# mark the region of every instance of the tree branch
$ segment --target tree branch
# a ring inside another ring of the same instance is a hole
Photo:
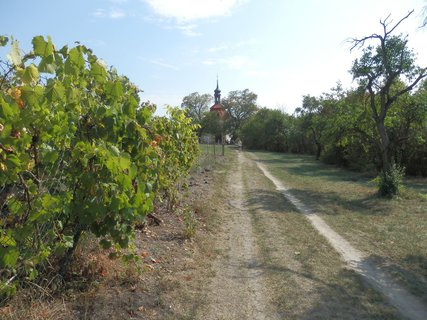
[[[12,147],[8,147],[2,146],[4,145],[0,143],[0,149],[4,151],[6,153],[11,154],[15,154],[15,153]]]
[[[350,51],[351,51],[357,47],[361,47],[364,46],[365,42],[369,40],[376,39],[383,39],[383,37],[377,34],[372,34],[372,35],[361,38],[351,38],[347,41],[354,44],[353,45],[350,49]]]
[[[388,105],[390,105],[400,96],[410,91],[423,79],[427,77],[427,68],[423,68],[422,71],[413,83],[404,89],[395,94],[393,97],[388,100]]]
[[[25,194],[28,207],[27,213],[25,217],[24,221],[26,221],[26,217],[27,219],[29,213],[32,209],[31,202],[31,198],[28,186],[27,185],[21,174],[18,174],[18,176],[22,185],[23,185]]]
[[[4,74],[0,83],[0,90],[3,86],[3,85],[7,78],[10,73],[14,70],[14,66],[10,66],[8,71]]]
[[[375,33],[368,36],[366,36],[362,38],[351,38],[347,41],[354,44],[350,47],[350,51],[358,47],[360,47],[364,46],[365,42],[369,40],[375,39],[379,39],[382,42],[405,20],[415,11],[411,10],[408,14],[398,21],[391,29],[387,31],[387,27],[391,24],[386,21],[390,18],[391,14],[388,15],[386,19],[382,20],[380,20],[380,23],[383,27],[383,33],[385,34],[381,35]]]
[[[398,21],[392,29],[385,33],[385,35],[389,35],[390,34],[405,20],[415,11],[413,10],[412,10],[408,12],[408,14]]]

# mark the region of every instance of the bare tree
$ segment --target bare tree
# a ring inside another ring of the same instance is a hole
[[[392,164],[391,151],[391,144],[387,128],[385,124],[388,112],[398,98],[414,89],[419,82],[427,76],[427,69],[416,65],[413,51],[408,46],[407,36],[401,35],[392,35],[396,28],[413,13],[413,9],[396,23],[390,19],[390,15],[384,20],[379,20],[383,31],[379,34],[375,33],[362,38],[355,38],[351,39],[352,46],[351,50],[358,48],[363,48],[362,56],[354,61],[351,71],[353,78],[358,80],[360,84],[365,87],[369,98],[369,104],[379,137],[378,145],[382,156],[382,163],[383,171],[386,172],[390,169]],[[404,83],[403,87],[396,85],[399,82]],[[374,46],[370,45],[373,41]]]

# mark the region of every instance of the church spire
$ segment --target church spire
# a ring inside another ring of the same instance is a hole
[[[214,91],[215,104],[220,104],[221,90],[219,89],[218,78],[217,79],[217,86],[215,90]]]

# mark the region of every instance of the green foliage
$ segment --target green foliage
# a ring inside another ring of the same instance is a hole
[[[18,282],[34,279],[49,261],[63,263],[61,270],[65,270],[82,232],[90,232],[99,237],[103,247],[128,248],[134,236],[134,222],[142,220],[153,208],[153,200],[163,189],[171,193],[177,181],[188,172],[197,154],[197,139],[192,126],[182,110],[170,109],[170,117],[153,117],[155,106],[140,102],[139,89],[125,77],[118,75],[114,69],[108,70],[92,51],[83,45],[57,50],[50,39],[37,36],[32,41],[33,51],[23,56],[17,42],[12,40],[8,68],[2,76],[0,91],[0,271],[0,287],[4,294],[12,293]],[[8,40],[1,37],[2,44]]]
[[[8,41],[9,41],[8,37],[1,35],[0,36],[0,47],[2,47],[6,45],[7,45]]]
[[[289,147],[287,141],[287,132],[290,122],[289,116],[279,110],[273,110],[265,108],[262,108],[253,116],[247,120],[240,130],[240,135],[242,139],[243,146],[249,149],[253,149],[284,152],[288,151]]]
[[[182,102],[181,107],[186,110],[187,115],[192,118],[193,123],[201,125],[201,124],[206,112],[208,112],[211,103],[213,99],[211,95],[207,94],[199,94],[198,92],[194,92],[184,97]]]
[[[256,113],[258,109],[257,102],[257,95],[249,90],[246,89],[241,91],[239,90],[229,92],[228,96],[221,101],[222,107],[227,111],[228,119],[225,125],[227,127],[227,131],[231,134],[233,140],[238,137],[239,130],[246,120]]]
[[[392,35],[396,28],[414,12],[410,11],[409,13],[392,26],[392,21],[388,21],[389,17],[380,22],[382,26],[382,34],[375,33],[369,36],[354,40],[354,47],[360,46],[364,47],[361,58],[354,60],[351,72],[365,92],[369,101],[368,105],[375,124],[377,136],[376,143],[380,152],[381,167],[387,171],[391,167],[395,145],[399,143],[400,137],[394,136],[395,129],[399,126],[395,116],[397,111],[395,107],[399,100],[405,100],[409,94],[422,79],[427,77],[427,69],[415,65],[415,55],[408,45],[407,37],[400,35]],[[404,135],[406,139],[408,135],[408,129],[413,119],[408,121]],[[365,46],[366,42],[372,42],[376,45]],[[402,112],[406,114],[406,109],[411,107],[407,106]]]
[[[296,113],[299,114],[302,120],[302,125],[304,130],[309,132],[310,137],[314,144],[316,148],[316,160],[319,160],[324,147],[323,137],[328,118],[326,115],[328,114],[328,104],[322,104],[320,100],[312,96],[308,95],[303,97],[302,107],[296,109]]]
[[[199,126],[196,124],[192,124],[192,120],[186,116],[185,111],[178,108],[173,108],[169,107],[168,110],[169,117],[155,117],[150,125],[153,132],[156,132],[155,138],[150,145],[157,147],[159,158],[156,165],[157,179],[153,189],[159,193],[164,193],[169,198],[171,207],[175,204],[177,190],[176,186],[189,172],[196,159],[199,154],[199,148],[197,136],[195,134]]]
[[[402,182],[404,175],[404,169],[394,164],[393,164],[389,170],[384,171],[378,176],[376,180],[378,184],[378,191],[381,196],[388,197],[393,197],[399,195],[400,192],[403,186]]]
[[[203,118],[201,124],[201,132],[206,134],[211,134],[215,136],[221,135],[223,131],[224,124],[216,112],[207,112]]]
[[[197,230],[198,222],[197,218],[196,218],[194,210],[191,208],[186,206],[181,208],[179,213],[182,219],[184,226],[184,236],[189,239],[195,236]]]

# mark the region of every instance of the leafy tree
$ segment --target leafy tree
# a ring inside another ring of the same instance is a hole
[[[241,91],[231,91],[226,98],[224,98],[221,102],[222,107],[227,111],[229,117],[228,121],[228,129],[230,132],[234,141],[238,136],[238,131],[246,120],[256,113],[258,109],[257,102],[257,95],[247,89]]]
[[[265,108],[262,108],[245,122],[241,128],[240,133],[244,147],[251,149],[260,149],[279,152],[287,152],[289,148],[287,142],[287,129],[290,116],[287,115],[279,110],[273,110]]]
[[[378,143],[381,154],[382,170],[385,172],[390,170],[393,162],[391,148],[390,134],[387,129],[386,122],[390,109],[400,97],[414,89],[421,80],[427,76],[427,72],[426,68],[420,68],[415,63],[414,53],[408,47],[407,42],[407,38],[401,35],[398,36],[392,35],[396,28],[414,12],[412,11],[392,26],[388,16],[384,21],[380,21],[383,29],[382,34],[374,34],[361,38],[353,39],[353,49],[357,47],[364,47],[362,56],[354,61],[351,71],[354,78],[358,80],[360,85],[365,88],[369,98],[369,104],[379,137]],[[401,88],[395,85],[398,80],[405,84]],[[364,46],[368,41],[377,44],[374,46]]]
[[[346,92],[337,93],[333,88],[333,92],[324,94],[322,100],[322,104],[328,108],[328,115],[327,124],[323,134],[324,152],[322,158],[325,162],[344,166],[359,170],[370,170],[376,162],[376,152],[372,146],[375,146],[375,133],[370,114],[365,105],[365,95],[363,90],[350,90]]]
[[[197,91],[189,95],[184,97],[182,102],[181,107],[187,110],[188,116],[192,118],[194,123],[200,125],[205,114],[205,113],[209,111],[210,104],[211,104],[213,99],[211,95],[205,94],[200,95]]]
[[[321,115],[325,111],[324,107],[318,99],[309,95],[305,95],[303,99],[302,107],[295,110],[297,115],[299,115],[302,119],[302,125],[304,130],[309,130],[314,143],[316,147],[316,160],[319,160],[323,149],[322,135],[326,124],[326,117]]]
[[[395,141],[394,148],[394,157],[400,164],[406,168],[406,173],[414,175],[420,175],[427,176],[427,150],[426,146],[427,136],[427,81],[424,81],[415,93],[411,95],[407,93],[399,102],[396,109],[392,110],[393,114],[391,118],[392,132],[392,141]]]
[[[224,123],[221,120],[216,112],[206,112],[201,122],[201,131],[202,133],[211,134],[215,136],[220,136],[223,132]]]

